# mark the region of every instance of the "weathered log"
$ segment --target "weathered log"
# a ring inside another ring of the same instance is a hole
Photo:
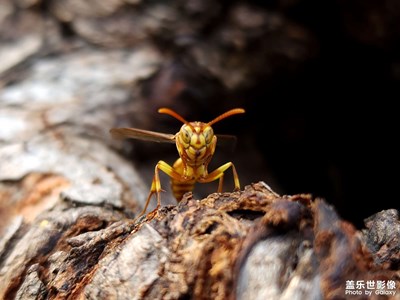
[[[194,114],[216,116],[210,109],[210,102],[216,111],[234,104],[220,96],[232,95],[280,73],[296,69],[316,53],[315,37],[303,26],[286,17],[283,11],[298,1],[279,1],[281,10],[265,9],[240,1],[232,5],[211,1],[178,1],[167,5],[162,1],[133,1],[5,0],[0,3],[0,286],[0,299],[346,299],[366,299],[365,291],[387,293],[383,295],[373,293],[368,299],[399,299],[399,270],[400,224],[397,210],[385,210],[368,218],[362,231],[342,219],[326,201],[309,195],[279,195],[260,179],[233,193],[213,193],[204,198],[188,193],[177,206],[168,192],[162,194],[163,208],[134,221],[146,198],[154,166],[149,160],[142,162],[144,169],[139,169],[137,156],[128,159],[131,145],[110,140],[108,132],[111,127],[132,125],[147,129],[164,128],[147,115],[161,106],[179,107],[179,111],[190,120]],[[253,168],[262,154],[252,149],[243,154],[241,175],[257,173]],[[388,284],[385,288],[352,288],[351,283]],[[379,34],[376,30],[371,44],[378,44]],[[387,36],[385,44],[398,34],[394,31]]]
[[[13,221],[2,241],[1,256],[1,296],[5,299],[235,299],[331,299],[346,298],[346,280],[394,281],[397,287],[399,283],[396,269],[389,263],[393,258],[380,260],[369,251],[361,233],[350,224],[340,219],[332,208],[323,201],[306,195],[290,196],[278,196],[263,182],[247,186],[242,192],[213,194],[202,200],[193,199],[189,193],[177,206],[164,207],[134,222],[113,207],[77,205],[70,201],[60,199],[56,207],[44,213],[29,225],[18,218]],[[390,220],[388,226],[398,226],[398,219]],[[370,299],[382,299],[374,294]],[[398,299],[390,296],[386,299]]]

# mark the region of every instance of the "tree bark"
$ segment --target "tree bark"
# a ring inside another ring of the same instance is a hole
[[[395,211],[382,212],[368,220],[368,230],[363,234],[337,216],[333,208],[320,199],[312,199],[309,195],[278,196],[263,181],[246,187],[242,192],[213,194],[202,200],[193,199],[189,193],[177,206],[168,206],[147,215],[134,222],[113,206],[80,204],[60,198],[53,207],[44,211],[30,224],[19,215],[12,218],[2,239],[1,256],[1,297],[5,299],[228,299],[330,299],[345,298],[346,280],[361,279],[365,282],[383,280],[399,284],[397,276],[399,219]],[[396,234],[390,237],[381,232],[395,230]],[[381,299],[381,296],[372,295],[370,299]],[[399,296],[387,296],[388,300]],[[365,299],[361,296],[355,299]]]
[[[400,225],[398,211],[394,209],[379,212],[367,219],[363,230],[359,231],[351,223],[341,219],[333,207],[324,200],[307,194],[281,195],[271,189],[261,178],[236,192],[212,193],[202,198],[188,192],[179,204],[165,205],[171,199],[170,192],[162,193],[163,207],[135,220],[144,205],[150,183],[145,178],[154,171],[154,164],[145,161],[146,169],[140,169],[130,157],[132,145],[110,140],[109,128],[129,125],[150,129],[158,127],[148,113],[161,106],[181,107],[191,117],[190,105],[203,112],[210,110],[207,105],[182,100],[182,90],[210,100],[245,89],[257,80],[299,66],[313,54],[313,38],[306,29],[284,18],[281,14],[261,10],[241,1],[230,7],[213,1],[179,1],[169,6],[161,2],[115,1],[31,1],[2,1],[0,17],[0,147],[0,299],[347,299],[348,281],[386,282],[385,295],[372,294],[368,299],[399,299]],[[217,25],[207,39],[196,40],[196,33],[209,31],[212,25]],[[217,110],[232,106],[225,99],[212,105]],[[245,162],[256,161],[259,154],[247,153]],[[355,295],[351,299],[365,299],[366,295]]]

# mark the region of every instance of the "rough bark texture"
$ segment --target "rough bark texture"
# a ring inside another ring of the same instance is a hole
[[[360,230],[337,214],[336,209],[325,200],[308,194],[284,195],[271,189],[259,167],[264,154],[251,146],[239,154],[238,167],[240,179],[258,178],[238,192],[212,193],[216,186],[211,185],[203,197],[188,193],[179,204],[174,203],[163,177],[163,208],[133,221],[143,206],[154,170],[154,161],[149,158],[153,152],[159,154],[163,145],[152,144],[134,145],[111,140],[108,132],[111,127],[128,126],[171,132],[170,124],[159,121],[153,114],[159,106],[167,106],[177,110],[187,119],[200,115],[209,120],[228,108],[246,104],[244,100],[232,101],[227,96],[238,95],[260,82],[271,82],[276,74],[289,74],[299,68],[319,50],[315,38],[307,29],[289,18],[283,13],[302,1],[275,1],[270,9],[239,1],[232,4],[212,1],[139,1],[6,0],[0,2],[0,299],[305,299],[344,299],[348,280],[393,282],[395,295],[351,296],[351,299],[400,299],[400,224],[398,211],[394,209],[383,210],[366,219],[364,228]],[[357,39],[378,46],[390,44],[399,34],[395,29],[387,30],[382,40],[379,29],[388,28],[396,14],[394,1],[387,1],[387,8],[375,11],[366,1],[336,2],[345,12],[354,12],[358,6],[364,7],[356,19],[343,18],[344,27]],[[358,29],[365,21],[373,34],[366,37]],[[228,173],[224,184],[230,185]],[[166,159],[169,154],[154,159]]]
[[[367,232],[363,234],[337,216],[333,208],[320,199],[312,199],[308,195],[278,196],[263,181],[246,187],[242,192],[213,194],[202,200],[193,199],[189,193],[177,206],[169,206],[143,217],[135,223],[112,206],[78,205],[72,201],[59,199],[54,206],[29,223],[19,216],[10,221],[2,240],[1,255],[1,297],[5,299],[277,299],[332,299],[345,298],[346,280],[354,279],[395,281],[398,287],[399,219],[394,211],[382,212],[370,218]],[[395,229],[397,233],[388,236],[385,232]],[[382,299],[374,294],[370,299]],[[386,299],[399,299],[395,296]]]

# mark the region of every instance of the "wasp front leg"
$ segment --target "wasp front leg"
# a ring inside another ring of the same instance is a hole
[[[199,180],[199,182],[204,183],[206,183],[214,181],[218,179],[219,179],[218,192],[217,190],[218,193],[222,192],[223,182],[224,172],[230,167],[232,167],[233,177],[234,182],[235,190],[240,190],[240,184],[237,172],[236,171],[235,167],[232,162],[228,162],[218,168]]]
[[[139,214],[137,218],[141,217],[146,211],[148,207],[151,198],[155,193],[157,196],[157,206],[152,212],[158,210],[161,204],[161,199],[160,194],[162,190],[161,188],[161,184],[159,176],[159,170],[163,171],[165,173],[170,177],[177,180],[181,178],[181,175],[177,172],[170,165],[163,161],[159,161],[155,167],[154,177],[153,178],[151,186],[150,192],[146,201],[145,206],[141,213]]]

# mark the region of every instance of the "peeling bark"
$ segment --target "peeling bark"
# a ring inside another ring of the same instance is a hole
[[[134,222],[111,208],[87,206],[77,207],[61,200],[57,207],[38,218],[29,226],[19,223],[19,228],[9,235],[7,249],[3,248],[1,270],[1,296],[6,299],[145,299],[334,299],[345,297],[346,280],[352,279],[375,280],[394,280],[398,286],[397,270],[390,265],[379,262],[364,242],[363,235],[350,224],[339,219],[333,208],[320,199],[313,199],[306,195],[292,196],[280,196],[270,190],[262,181],[247,187],[242,192],[213,194],[202,200],[193,199],[189,193],[177,206],[165,207]],[[382,299],[373,295],[371,299]]]
[[[8,0],[0,2],[0,295],[0,299],[300,299],[346,299],[346,285],[349,280],[394,282],[396,295],[372,295],[367,299],[399,299],[400,225],[398,211],[394,209],[381,211],[365,220],[365,228],[359,232],[351,223],[341,219],[335,209],[324,200],[307,194],[281,195],[273,190],[261,179],[245,186],[241,191],[210,194],[204,198],[188,192],[179,204],[165,205],[171,197],[168,192],[162,195],[163,207],[136,220],[148,193],[146,178],[155,166],[145,161],[146,169],[139,169],[131,156],[133,145],[111,140],[108,132],[111,127],[134,126],[149,129],[164,128],[148,115],[159,106],[178,107],[188,120],[197,111],[209,113],[209,100],[215,110],[233,105],[223,96],[234,94],[280,73],[297,69],[318,51],[314,36],[304,27],[284,15],[283,11],[300,1],[278,1],[281,10],[263,9],[240,1],[232,5],[210,1],[177,1],[168,5],[161,1],[144,2],[139,0],[124,1]],[[367,40],[352,22],[344,20],[356,37],[372,44],[380,44],[378,25]],[[243,175],[257,172],[252,168],[263,154],[253,150],[245,155]],[[393,30],[385,38],[385,44],[398,34]],[[361,18],[367,22],[370,9]],[[366,299],[362,294],[350,299]]]

